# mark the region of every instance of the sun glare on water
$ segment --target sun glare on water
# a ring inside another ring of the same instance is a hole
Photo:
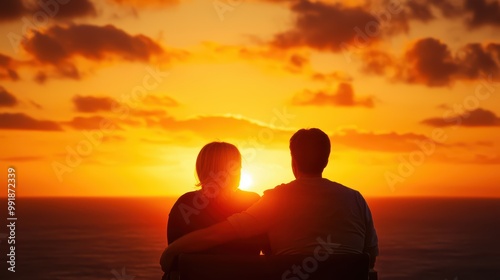
[[[253,184],[253,180],[251,174],[250,174],[247,172],[243,171],[241,174],[239,189],[244,190],[250,190]]]

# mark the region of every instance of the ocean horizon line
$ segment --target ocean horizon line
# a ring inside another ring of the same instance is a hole
[[[164,199],[179,198],[182,194],[178,195],[172,195],[150,196],[145,196],[141,195],[137,196],[98,196],[17,196],[16,199],[79,199],[132,199],[136,198],[137,199],[141,198],[148,199]],[[370,196],[366,195],[365,198],[370,199],[500,199],[500,196],[489,196],[491,197],[483,196],[436,196],[428,195],[410,196],[412,195],[404,196]],[[1,196],[0,199],[7,199],[7,196]]]

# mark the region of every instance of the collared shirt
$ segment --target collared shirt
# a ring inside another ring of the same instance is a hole
[[[317,249],[325,250],[331,253],[368,253],[373,256],[378,255],[378,241],[370,210],[364,198],[359,192],[327,179],[319,178],[301,178],[266,191],[261,199],[245,211],[226,218],[237,232],[240,238],[245,238],[263,233],[267,233],[273,254],[313,254]]]

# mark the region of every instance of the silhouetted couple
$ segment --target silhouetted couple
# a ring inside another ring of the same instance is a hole
[[[323,170],[327,165],[330,152],[330,141],[327,135],[318,128],[298,130],[290,139],[290,145],[292,168],[296,180],[265,191],[261,199],[256,193],[242,191],[238,189],[241,167],[241,156],[237,148],[232,144],[221,142],[210,143],[203,147],[195,164],[201,190],[187,193],[180,197],[170,212],[167,231],[169,245],[162,254],[160,263],[167,276],[172,267],[174,258],[181,253],[201,252],[211,254],[249,254],[258,255],[261,251],[265,254],[281,255],[292,254],[311,255],[321,253],[315,251],[322,249],[321,254],[354,253],[368,253],[370,257],[370,268],[374,267],[376,256],[378,256],[378,241],[370,210],[362,195],[357,191],[322,177]]]

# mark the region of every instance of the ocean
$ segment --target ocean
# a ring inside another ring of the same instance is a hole
[[[0,234],[0,279],[73,280],[101,279],[124,280],[160,279],[162,274],[158,263],[160,255],[166,245],[166,225],[168,213],[176,198],[17,198],[16,203],[16,230],[15,273],[7,271],[7,242],[6,200],[2,198],[0,213],[2,224]],[[379,238],[380,254],[376,266],[380,280],[415,279],[465,280],[469,279],[500,280],[500,199],[424,198],[368,198],[368,202],[372,211]]]

